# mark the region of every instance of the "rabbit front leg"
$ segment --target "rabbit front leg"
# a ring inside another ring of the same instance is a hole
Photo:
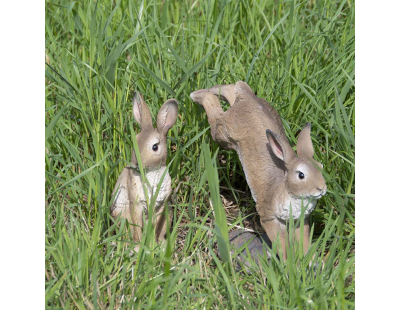
[[[281,223],[278,219],[274,218],[270,218],[266,220],[262,218],[261,219],[261,224],[269,238],[272,241],[276,240],[279,235],[279,240],[281,251],[279,251],[279,246],[278,244],[279,257],[284,261],[286,261],[287,257],[286,246],[286,240],[287,234],[286,225]]]
[[[303,255],[304,255],[308,252],[309,248],[310,229],[309,226],[309,217],[305,217],[307,218],[304,218],[303,240]],[[301,235],[302,231],[300,227],[299,227],[295,229],[295,235],[298,242],[300,242]]]
[[[156,226],[155,234],[157,243],[162,242],[165,238],[166,233],[170,223],[171,223],[171,215],[170,211],[169,202],[166,200],[164,203],[164,205],[158,213],[157,212],[156,219],[156,223],[155,228]],[[168,222],[167,220],[168,217]]]

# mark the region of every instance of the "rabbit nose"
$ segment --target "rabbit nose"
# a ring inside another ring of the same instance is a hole
[[[326,193],[326,186],[321,187],[323,188],[316,187],[318,188],[316,189],[320,191],[322,195],[325,195]]]

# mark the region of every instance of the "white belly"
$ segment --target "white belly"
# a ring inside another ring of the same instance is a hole
[[[290,208],[291,210],[293,219],[299,219],[301,214],[302,209],[304,209],[304,216],[308,216],[315,208],[317,200],[313,198],[298,198],[293,196],[289,196],[284,203],[278,206],[277,215],[278,218],[284,220],[289,220],[290,212]]]
[[[140,209],[139,213],[142,212],[148,213],[148,206],[142,180],[139,172],[135,170],[126,170],[124,177],[117,186],[118,190],[111,210],[113,216],[123,215],[125,217],[130,217],[129,208],[130,204],[134,205],[136,209]],[[161,184],[159,185],[162,176],[166,168],[165,167],[158,170],[150,171],[146,175],[149,184],[145,184],[149,204],[154,206],[156,214],[157,213],[171,193],[171,179],[169,173],[167,172]],[[158,186],[160,187],[158,193],[159,194],[155,198]],[[128,184],[130,184],[131,188],[128,188]],[[130,182],[126,181],[129,177]],[[155,204],[151,204],[153,200]]]
[[[146,175],[149,184],[146,184],[147,193],[149,204],[153,201],[155,196],[155,201],[154,205],[156,212],[163,205],[165,201],[171,193],[171,179],[169,173],[167,172],[161,184],[159,186],[164,170],[167,168],[161,168],[161,169],[148,172]],[[146,214],[148,213],[147,203],[144,188],[140,185],[141,181],[140,174],[134,174],[135,182],[133,184],[139,185],[137,193],[138,195],[138,201],[142,206]],[[157,189],[159,187],[157,198],[156,195]]]

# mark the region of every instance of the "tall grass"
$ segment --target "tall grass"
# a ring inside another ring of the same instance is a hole
[[[315,309],[354,308],[355,234],[355,168],[354,5],[352,1],[315,0],[309,1],[213,1],[70,1],[46,1],[46,96],[45,100],[46,130],[46,197],[45,272],[46,306],[53,309],[177,308],[192,309],[202,308]],[[323,164],[329,193],[318,202],[312,218],[313,243],[307,255],[292,254],[284,264],[272,255],[270,264],[265,258],[248,273],[234,270],[227,240],[228,229],[236,225],[257,225],[258,220],[240,162],[234,152],[221,150],[211,138],[204,110],[189,99],[190,91],[233,82],[245,80],[259,96],[271,103],[281,115],[289,140],[294,146],[299,131],[306,122],[312,122],[312,136],[316,159]],[[141,91],[154,117],[164,101],[172,96],[179,101],[179,118],[169,133],[168,165],[173,184],[172,205],[173,224],[163,246],[144,241],[140,252],[132,254],[133,245],[124,223],[118,226],[109,215],[112,191],[119,174],[130,160],[135,134],[140,131],[132,116],[132,91]],[[221,252],[221,260],[217,256],[217,243]],[[311,261],[316,262],[315,267],[309,267]]]

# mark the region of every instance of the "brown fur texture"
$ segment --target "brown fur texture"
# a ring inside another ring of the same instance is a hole
[[[282,251],[281,256],[286,261],[287,254],[286,250],[287,222],[289,218],[290,209],[295,220],[299,218],[303,206],[305,218],[303,237],[304,251],[308,251],[309,245],[309,214],[314,208],[317,200],[326,193],[326,186],[321,171],[322,165],[312,159],[314,154],[310,134],[311,125],[308,123],[299,135],[297,147],[298,158],[291,147],[287,138],[279,115],[275,109],[263,99],[257,97],[246,83],[240,81],[235,84],[216,86],[209,89],[198,90],[191,93],[192,100],[203,106],[206,112],[211,129],[211,134],[214,140],[226,149],[233,149],[238,153],[243,169],[260,217],[261,223],[269,238],[273,241],[279,238]],[[222,109],[218,97],[222,100],[228,101],[230,107],[225,113]],[[295,232],[296,238],[300,238],[301,233],[299,227]]]
[[[172,127],[176,120],[178,112],[178,102],[174,99],[170,99],[166,101],[160,109],[157,118],[157,128],[153,128],[152,120],[150,111],[141,94],[135,93],[133,103],[133,114],[135,119],[141,127],[141,131],[136,137],[142,163],[148,183],[142,180],[138,167],[137,157],[134,150],[132,153],[131,165],[124,168],[118,179],[111,197],[115,197],[110,209],[112,215],[115,219],[119,217],[128,221],[134,242],[140,242],[142,238],[143,220],[148,220],[148,207],[147,200],[150,202],[156,193],[158,185],[160,188],[156,198],[155,196],[153,225],[156,227],[155,232],[157,242],[164,239],[167,227],[166,214],[166,209],[171,192],[171,180],[168,171],[164,174],[166,168],[167,150],[167,136],[168,130]],[[148,199],[146,199],[145,190],[145,186],[147,191]],[[134,248],[137,250],[139,245]]]

